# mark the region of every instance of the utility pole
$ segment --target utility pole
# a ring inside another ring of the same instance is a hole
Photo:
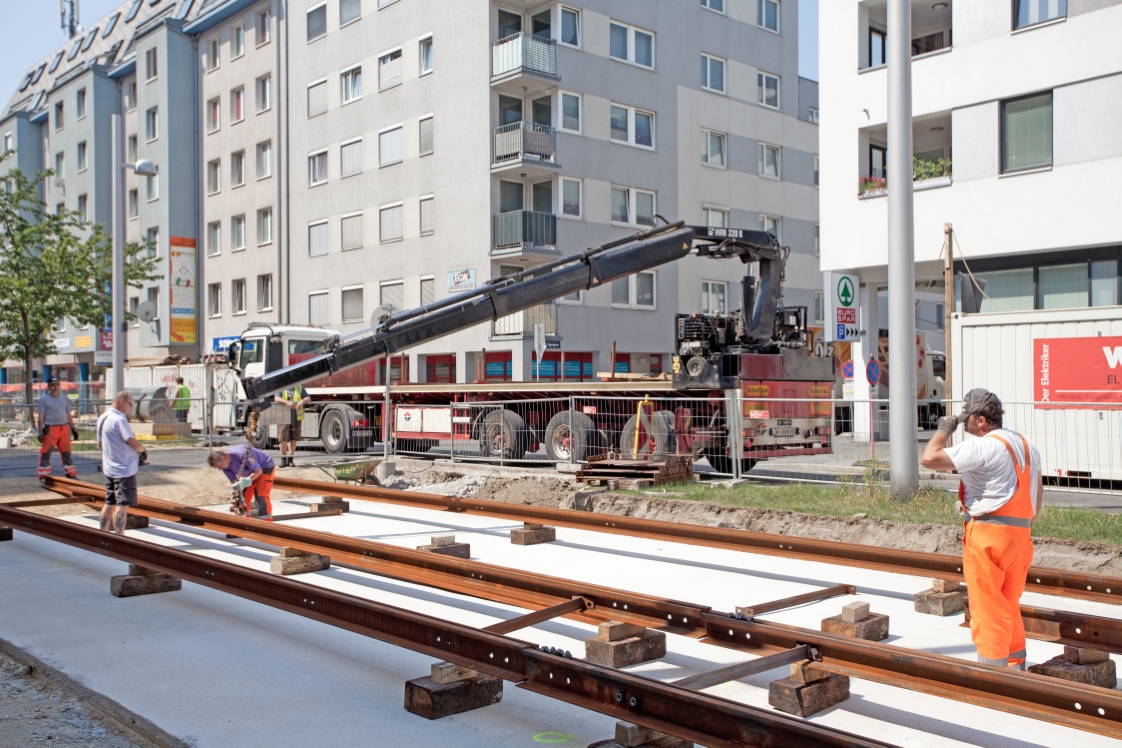
[[[113,166],[111,173],[112,237],[112,330],[112,360],[114,397],[124,389],[124,364],[126,356],[125,348],[127,343],[128,325],[125,319],[125,297],[127,293],[124,282],[124,251],[127,220],[125,186],[126,174],[123,117],[115,112],[111,117],[111,162]]]
[[[916,334],[915,305],[912,104],[911,71],[911,0],[888,0],[887,10],[888,30],[888,154],[892,164],[888,177],[888,208],[889,356],[891,379],[889,398],[890,420],[890,484],[892,497],[899,502],[909,500],[919,486],[917,439]]]
[[[953,227],[949,221],[945,226],[945,238],[946,246],[944,276],[945,291],[944,306],[945,354],[945,400],[953,400],[952,377],[952,343],[951,322],[954,305]],[[947,403],[947,412],[951,410],[952,403]]]
[[[78,34],[79,28],[79,0],[60,0],[60,15],[61,27],[68,32],[69,38],[73,38]]]

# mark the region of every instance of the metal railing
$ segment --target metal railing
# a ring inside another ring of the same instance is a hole
[[[553,303],[539,305],[499,318],[492,323],[492,335],[497,336],[509,336],[513,335],[532,336],[536,324],[544,324],[546,335],[554,335],[558,334],[557,313],[557,305]]]
[[[493,45],[492,56],[492,79],[523,70],[527,70],[553,77],[557,77],[556,41],[519,32],[498,41]]]
[[[552,163],[556,160],[556,132],[552,127],[529,122],[516,122],[494,129],[494,164],[499,165],[509,162],[527,159]]]
[[[556,246],[556,216],[550,213],[521,210],[496,214],[493,219],[494,238],[493,240],[494,250],[507,250],[519,248],[539,248],[553,250]]]

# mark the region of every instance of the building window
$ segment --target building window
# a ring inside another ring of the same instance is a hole
[[[613,281],[611,286],[612,306],[624,306],[634,308],[656,308],[656,298],[657,276],[655,271],[643,271],[630,276]]]
[[[882,30],[871,27],[869,29],[869,67],[878,67],[886,64],[886,32]]]
[[[245,93],[244,88],[239,88],[231,91],[231,121],[234,123],[244,120],[244,105]]]
[[[1002,102],[1002,172],[1005,173],[1052,166],[1053,134],[1053,106],[1052,91],[1046,93]]]
[[[432,195],[428,195],[420,198],[419,202],[420,212],[420,235],[424,236],[433,235],[435,228],[435,222],[434,199]]]
[[[563,177],[561,179],[561,192],[562,216],[579,219],[583,218],[582,193],[582,181],[578,179]]]
[[[132,219],[138,218],[139,212],[139,193],[138,189],[131,189],[128,193],[128,210],[129,218]]]
[[[221,190],[221,169],[220,160],[216,159],[207,163],[207,190],[208,194],[215,194]]]
[[[128,313],[131,318],[131,327],[135,328],[139,327],[139,321],[137,317],[139,305],[139,297],[134,296],[129,298],[129,304]]]
[[[257,309],[260,311],[270,311],[273,307],[273,276],[269,274],[257,276]]]
[[[420,75],[424,75],[433,72],[433,40],[431,36],[420,40],[419,47]]]
[[[397,310],[401,310],[404,305],[404,283],[400,281],[380,283],[379,294],[379,302],[381,306],[390,306]]]
[[[327,8],[325,4],[307,11],[306,18],[306,41],[310,42],[326,36],[326,20]]]
[[[777,33],[779,32],[779,0],[757,0],[757,20],[758,26]]]
[[[725,0],[700,0],[701,6],[722,14],[725,14]]]
[[[138,159],[138,136],[132,134],[128,139],[127,150],[128,148],[128,157],[130,162],[135,163]]]
[[[136,109],[138,100],[138,89],[136,80],[129,82],[125,90],[126,106],[127,111],[133,111]]]
[[[400,49],[379,57],[379,90],[384,90],[401,84],[401,60],[402,54]]]
[[[147,289],[147,300],[152,303],[155,308],[156,312],[153,319],[158,321],[160,313],[160,287],[151,287]]]
[[[327,291],[320,291],[309,294],[309,324],[313,325],[322,326],[327,325],[329,321],[328,304],[328,295]]]
[[[269,43],[271,39],[271,11],[267,10],[257,14],[256,22],[257,38],[256,42],[258,46]]]
[[[420,156],[430,155],[434,149],[434,140],[433,119],[432,115],[419,120],[419,140]]]
[[[271,157],[272,149],[270,140],[256,145],[256,160],[257,178],[262,179],[270,177],[272,173],[272,161]]]
[[[213,222],[208,224],[207,229],[207,250],[208,256],[215,256],[220,254],[221,250],[221,222]]]
[[[819,187],[819,171],[820,165],[819,156],[815,155],[813,158],[813,184],[815,187]]]
[[[55,176],[59,178],[65,178],[65,152],[60,152],[55,154]]]
[[[257,112],[263,112],[271,109],[271,76],[265,76],[256,81]]]
[[[340,177],[345,178],[362,173],[362,142],[361,139],[341,145],[340,152],[341,165],[340,170]]]
[[[820,119],[819,110],[815,108],[808,108],[808,121],[813,124],[820,125]]]
[[[146,177],[146,200],[149,202],[156,201],[159,197],[159,184],[158,175],[156,176],[150,176]]]
[[[233,187],[238,187],[244,185],[245,181],[245,151],[240,151],[231,155],[231,182]]]
[[[611,222],[632,225],[638,225],[653,226],[655,211],[655,193],[648,191],[625,187],[612,186],[611,191]]]
[[[581,106],[581,96],[577,94],[565,92],[560,92],[560,98],[561,108],[560,129],[561,131],[574,133],[579,135],[582,131]]]
[[[257,211],[257,230],[258,244],[261,245],[272,243],[272,233],[273,213],[271,208],[266,208]]]
[[[435,279],[430,277],[420,279],[420,297],[422,306],[435,302]]]
[[[778,242],[782,243],[781,234],[781,218],[779,217],[762,214],[759,215],[759,230],[766,232],[775,237]]]
[[[610,56],[614,59],[649,68],[654,68],[654,33],[613,21],[610,25]]]
[[[655,113],[646,112],[627,106],[612,104],[610,108],[610,124],[611,140],[618,142],[641,147],[655,148]]]
[[[781,178],[781,167],[780,160],[781,152],[779,146],[762,143],[758,143],[758,172],[760,176],[776,179]]]
[[[1090,262],[1090,303],[1091,307],[1110,306],[1118,305],[1118,259],[1110,259]]]
[[[815,293],[814,322],[821,323],[825,321],[825,295],[824,291],[816,290]]]
[[[726,138],[725,134],[711,131],[703,130],[703,140],[702,163],[711,166],[722,168],[726,168],[726,159],[725,154]]]
[[[341,217],[341,250],[347,250],[360,248],[363,246],[362,225],[362,213],[351,214]]]
[[[217,36],[208,40],[206,46],[206,70],[212,71],[218,68],[220,64],[220,41]]]
[[[317,83],[309,85],[307,91],[307,95],[308,117],[311,118],[325,113],[327,109],[327,90],[326,81],[321,81]]]
[[[158,76],[158,49],[154,47],[147,50],[145,54],[145,62],[146,80],[150,81],[154,79]]]
[[[935,305],[935,322],[938,329],[941,330],[945,330],[945,303],[937,302]]]
[[[64,123],[64,102],[58,102],[55,107],[55,131],[63,129]]]
[[[85,88],[77,90],[76,99],[76,117],[80,119],[86,116],[87,93]]]
[[[356,67],[342,73],[342,103],[346,104],[361,98],[362,94],[362,72],[361,67]]]
[[[361,0],[340,0],[339,5],[339,25],[343,26],[353,21],[358,20],[361,16]]]
[[[320,222],[309,224],[308,231],[308,256],[319,256],[328,254],[328,236],[329,234],[327,221],[320,221]]]
[[[703,207],[703,218],[705,226],[715,228],[728,228],[728,210],[721,208],[717,208]]]
[[[725,60],[708,55],[703,53],[701,56],[701,85],[703,89],[720,93],[725,93]]]
[[[208,313],[209,317],[213,318],[221,316],[221,283],[213,283],[208,285]]]
[[[351,322],[362,321],[364,316],[363,313],[363,287],[359,287],[343,288],[341,293],[342,307],[342,320],[344,323]]]
[[[379,134],[379,162],[380,166],[385,166],[401,162],[403,159],[403,140],[402,135],[403,129],[400,125],[392,129],[384,131]]]
[[[88,196],[85,194],[80,194],[78,198],[77,212],[81,221],[88,221]]]
[[[78,171],[81,172],[85,171],[88,167],[88,150],[86,141],[81,141],[77,147],[77,161]]]
[[[873,179],[887,179],[887,151],[883,146],[869,145],[869,176]]]
[[[1014,0],[1014,9],[1013,28],[1018,29],[1067,16],[1067,0]]]
[[[246,314],[246,283],[245,279],[237,279],[232,281],[232,314],[237,315]]]
[[[327,150],[322,152],[308,156],[309,176],[309,185],[313,186],[325,183],[328,179]]]
[[[217,131],[220,127],[220,100],[216,98],[207,102],[207,126],[208,134]]]
[[[580,48],[581,43],[580,36],[581,31],[580,24],[580,12],[579,10],[562,6],[560,10],[561,20],[561,33],[558,41],[562,44],[578,48]]]
[[[245,51],[245,29],[243,25],[237,25],[231,31],[231,58],[234,59],[241,57]]]
[[[757,74],[758,90],[758,103],[764,106],[774,108],[779,108],[780,104],[779,83],[779,78],[773,75],[761,72]]]
[[[402,239],[403,221],[403,204],[399,204],[381,207],[379,211],[380,237],[380,241],[384,243]]]
[[[1042,266],[1037,269],[1037,292],[1036,309],[1055,309],[1088,307],[1089,279],[1088,264],[1083,262],[1061,265]]]
[[[727,313],[727,295],[728,283],[721,281],[702,281],[701,308],[701,313],[711,315],[723,315]]]
[[[246,249],[246,220],[244,214],[231,218],[232,251],[240,251]]]
[[[816,257],[820,256],[820,224],[816,223],[814,226],[814,254]]]

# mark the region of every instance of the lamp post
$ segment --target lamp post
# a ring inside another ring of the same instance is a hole
[[[128,326],[125,317],[125,301],[126,291],[124,273],[124,253],[126,226],[127,222],[125,188],[127,170],[131,170],[139,176],[154,177],[158,174],[156,168],[149,160],[141,160],[134,164],[125,162],[124,130],[121,114],[112,114],[111,119],[112,205],[112,304],[111,325],[113,349],[112,353],[114,393],[120,392],[124,387],[124,377],[123,373]]]

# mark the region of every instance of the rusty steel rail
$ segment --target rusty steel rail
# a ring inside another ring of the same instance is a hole
[[[800,746],[833,746],[841,748],[877,748],[891,745],[783,715],[616,670],[539,651],[534,644],[433,617],[232,564],[0,505],[0,521],[19,530],[171,575],[482,672],[512,682],[524,688],[598,712],[625,719],[687,740],[721,748]]]
[[[810,539],[740,530],[598,514],[588,512],[522,505],[468,498],[457,498],[376,487],[347,485],[277,476],[273,486],[283,489],[306,491],[328,496],[391,503],[489,516],[649,538],[913,575],[964,581],[960,556],[885,548],[844,542]],[[1122,578],[1073,572],[1034,566],[1029,569],[1026,591],[1122,604]]]

